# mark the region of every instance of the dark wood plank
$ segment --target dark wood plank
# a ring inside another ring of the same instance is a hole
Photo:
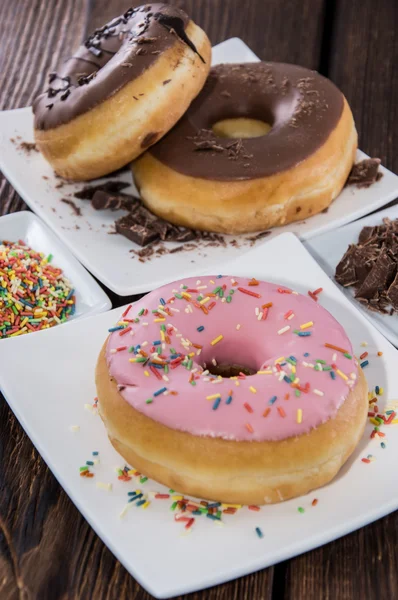
[[[397,75],[398,53],[398,3],[390,0],[353,0],[349,2],[338,0],[333,25],[333,40],[331,46],[329,77],[341,88],[352,108],[358,131],[361,149],[373,156],[378,156],[387,167],[398,173],[398,155],[396,151],[398,140],[398,80]]]
[[[23,107],[31,104],[36,95],[43,89],[47,73],[54,69],[61,59],[69,54],[83,35],[86,27],[87,7],[86,2],[79,0],[53,0],[46,2],[35,0],[28,2],[21,0],[14,0],[10,2],[0,2],[0,43],[1,47],[0,56],[1,89],[0,94],[0,110]],[[0,215],[26,208],[23,202],[6,180],[0,175]]]
[[[62,490],[24,433],[4,400],[0,399],[0,598],[5,600],[17,598],[52,600],[60,598],[131,599],[146,600],[150,598],[112,555],[87,524]],[[0,71],[3,77],[0,92],[0,108],[15,108],[29,104],[44,85],[45,75],[92,30],[139,1],[119,0],[30,0],[0,1]],[[254,0],[245,3],[240,0],[184,0],[176,3],[191,14],[193,19],[207,31],[213,44],[233,36],[240,36],[262,59],[295,62],[315,68],[320,64],[325,0],[285,0]],[[187,600],[269,600],[273,595],[274,569],[269,569],[206,591],[183,597]],[[0,214],[22,209],[24,203],[4,180],[0,184]],[[124,301],[113,295],[114,304],[120,304]]]
[[[172,2],[186,11],[196,23],[206,31],[213,45],[231,37],[240,37],[264,60],[299,63],[310,68],[317,68],[319,64],[325,4],[323,0],[304,0],[299,3],[295,0],[286,0],[282,3],[278,0],[252,0],[244,2],[240,0],[177,0]],[[119,12],[123,12],[127,7],[142,4],[139,0],[114,0],[112,3],[106,0],[93,0],[88,23],[89,30],[99,26]]]
[[[372,156],[378,156],[388,168],[398,172],[398,156],[395,150],[398,142],[398,81],[396,75],[396,66],[398,62],[398,3],[387,0],[376,2],[372,0],[338,0],[334,4],[334,10],[329,11],[329,21],[326,28],[329,38],[324,47],[330,51],[323,61],[324,71],[342,90],[351,106],[359,134],[360,148]],[[294,559],[277,567],[279,597],[293,600],[304,598],[308,600],[330,599],[347,600],[357,599],[376,600],[389,600],[397,596],[398,582],[398,554],[397,550],[398,512],[332,543]]]
[[[378,600],[390,600],[397,597],[398,581],[398,514],[395,513],[387,517],[323,547],[296,558],[281,566],[281,576],[283,571],[284,578],[283,593],[278,597],[292,600],[300,599],[313,600],[326,599],[351,600],[355,599]]]

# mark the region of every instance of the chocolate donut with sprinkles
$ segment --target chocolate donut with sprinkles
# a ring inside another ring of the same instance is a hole
[[[33,103],[35,137],[36,145],[58,174],[68,179],[87,180],[102,176],[122,167],[135,158],[159,139],[177,122],[204,84],[210,67],[211,45],[205,33],[180,9],[160,2],[132,8],[95,31],[74,54],[66,60],[57,72],[49,74],[49,87]]]
[[[278,285],[240,277],[218,276],[189,279],[162,287],[126,309],[115,326],[111,328],[98,360],[96,372],[98,407],[112,444],[125,460],[147,476],[182,493],[228,503],[251,504],[274,503],[304,494],[329,482],[352,453],[363,433],[368,409],[367,383],[343,327],[315,299]]]

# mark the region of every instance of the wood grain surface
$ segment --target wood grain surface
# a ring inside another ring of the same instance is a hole
[[[398,76],[398,3],[394,0],[227,0],[182,0],[174,3],[186,10],[198,24],[206,30],[213,44],[234,36],[240,37],[263,59],[298,63],[319,70],[340,86],[352,106],[360,136],[360,147],[371,155],[380,157],[388,168],[398,171],[398,155],[394,153],[398,139]],[[132,578],[99,539],[72,504],[29,441],[2,397],[0,403],[0,600],[40,600],[77,599],[146,600],[152,598]],[[312,600],[391,599],[398,596],[398,517],[395,513],[361,530],[316,550],[257,573],[205,591],[185,596],[183,600]],[[0,0],[0,109],[28,106],[45,84],[46,75],[83,40],[86,34],[132,5],[142,3],[126,0]],[[0,214],[26,209],[25,204],[3,177],[0,181]],[[32,383],[32,403],[41,399]],[[115,307],[125,301],[110,293]]]

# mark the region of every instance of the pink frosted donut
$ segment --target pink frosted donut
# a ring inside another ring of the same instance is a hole
[[[98,361],[97,382],[100,411],[113,444],[129,463],[153,478],[182,492],[228,502],[273,502],[301,494],[330,480],[355,448],[364,428],[367,410],[367,384],[355,358],[350,341],[340,324],[315,300],[279,285],[238,277],[218,276],[193,278],[167,285],[151,293],[125,312],[119,323],[112,330]]]

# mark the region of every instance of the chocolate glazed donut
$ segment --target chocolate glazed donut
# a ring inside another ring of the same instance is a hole
[[[35,137],[39,148],[60,175],[76,179],[89,179],[103,175],[128,163],[166,133],[180,117],[203,85],[209,69],[210,55],[210,44],[204,32],[194,24],[182,10],[163,4],[153,4],[130,9],[93,33],[71,58],[66,60],[58,72],[49,75],[49,88],[35,100],[33,107],[35,118]]]
[[[144,201],[152,211],[176,224],[218,232],[233,233],[255,231],[305,218],[325,209],[340,192],[353,163],[357,144],[357,136],[351,111],[344,97],[334,84],[317,73],[295,65],[259,62],[239,65],[222,65],[212,68],[203,90],[174,128],[133,165],[134,176]],[[216,134],[212,128],[218,122],[233,118],[256,119],[269,124],[271,130],[265,135],[243,139],[230,139]]]

